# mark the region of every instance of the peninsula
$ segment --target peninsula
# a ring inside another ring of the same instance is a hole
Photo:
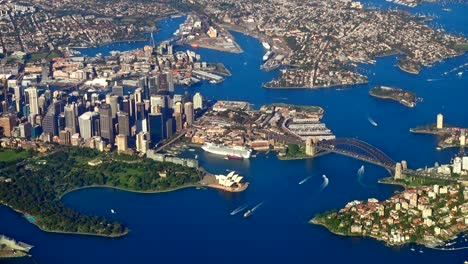
[[[339,235],[360,236],[368,236],[384,242],[389,245],[402,245],[408,243],[415,243],[433,247],[441,244],[462,232],[468,230],[468,190],[462,185],[458,184],[440,185],[436,184],[427,186],[412,187],[383,201],[371,198],[366,201],[354,201],[347,203],[345,207],[337,211],[333,210],[325,213],[316,215],[310,223],[324,226],[332,232]]]
[[[36,150],[6,149],[0,149],[0,162],[3,169],[0,172],[0,203],[12,208],[26,216],[29,221],[45,231],[97,235],[115,237],[124,235],[128,232],[128,228],[117,222],[112,222],[103,217],[86,215],[68,207],[61,201],[61,197],[68,192],[76,189],[95,186],[114,187],[130,191],[153,192],[159,192],[189,186],[197,186],[202,177],[202,172],[194,168],[167,162],[157,162],[148,158],[142,159],[137,156],[100,152],[94,149],[63,146],[55,146],[47,144],[42,144]]]
[[[278,78],[263,85],[268,88],[315,88],[357,84],[367,82],[367,77],[356,71],[357,63],[374,63],[376,57],[399,53],[404,55],[399,61],[399,68],[412,73],[418,73],[422,67],[431,65],[438,61],[465,53],[466,38],[448,34],[434,29],[425,24],[423,18],[409,16],[405,11],[378,10],[364,7],[360,2],[331,0],[308,2],[297,0],[290,1],[270,0],[262,1],[238,0],[203,0],[198,2],[184,1],[186,7],[208,16],[221,26],[257,37],[265,44],[267,64],[289,66],[282,69]]]
[[[444,148],[457,147],[463,147],[467,145],[467,140],[466,140],[468,128],[459,127],[455,126],[451,126],[444,124],[444,116],[440,112],[437,116],[436,123],[432,124],[415,127],[410,129],[410,132],[417,134],[427,134],[436,135],[438,138],[438,149]]]
[[[370,95],[377,98],[394,100],[395,101],[399,102],[399,103],[408,107],[412,107],[416,106],[416,96],[414,93],[397,88],[384,86],[377,86],[372,88],[369,92]]]

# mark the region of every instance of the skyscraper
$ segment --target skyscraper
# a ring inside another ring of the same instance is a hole
[[[115,85],[112,88],[112,92],[113,94],[118,96],[123,97],[124,93],[124,88],[123,86]]]
[[[26,91],[28,95],[28,99],[30,107],[30,112],[37,115],[40,114],[39,109],[38,101],[38,97],[37,88],[33,87],[34,88],[29,88],[25,89],[25,93]]]
[[[75,103],[71,103],[73,104],[67,104],[64,109],[65,121],[65,127],[68,132],[69,130],[71,134],[77,133],[78,132],[77,125],[77,108]]]
[[[177,131],[181,131],[183,128],[183,118],[182,113],[174,113],[175,123],[176,129]]]
[[[108,143],[113,144],[115,139],[113,127],[112,112],[111,106],[108,104],[102,104],[99,109],[100,118],[100,122],[101,136],[103,139],[107,140]]]
[[[187,125],[192,125],[194,121],[194,107],[192,102],[188,102],[184,104],[184,109]]]
[[[176,102],[174,105],[174,113],[181,114],[183,113],[183,106],[181,102]]]
[[[195,111],[197,109],[203,109],[203,98],[201,94],[197,92],[193,97],[193,103]]]
[[[120,153],[127,151],[128,146],[127,141],[127,136],[119,134],[119,135],[116,136],[116,138],[117,152]]]
[[[149,147],[148,142],[148,133],[146,132],[139,132],[136,136],[136,147],[137,151],[142,153],[146,153]]]
[[[52,137],[58,135],[58,126],[59,128],[58,120],[58,116],[55,112],[54,104],[52,104],[49,108],[46,115],[44,117],[42,121],[42,127],[43,133],[49,134]]]
[[[119,135],[129,136],[130,134],[130,128],[129,117],[127,113],[123,112],[118,112],[117,114],[119,130]]]
[[[436,127],[438,129],[442,129],[443,127],[443,116],[440,112],[437,116],[437,120]]]
[[[109,103],[111,107],[112,113],[112,118],[115,118],[117,113],[120,109],[119,108],[119,103],[120,99],[119,96],[115,95],[112,95],[110,98],[110,103]]]
[[[79,119],[79,124],[80,134],[83,139],[87,139],[92,137],[96,135],[93,129],[96,121],[94,120],[99,120],[98,118],[98,114],[95,112],[85,112],[85,113],[81,115],[78,119]]]
[[[157,144],[163,139],[164,139],[164,126],[165,124],[163,119],[163,115],[160,113],[156,113],[152,114],[148,114],[148,123],[149,135],[150,147],[154,147]]]
[[[5,114],[0,117],[0,127],[4,128],[3,129],[3,135],[7,137],[13,136],[12,135],[12,130],[15,125],[16,121],[16,117],[10,114]]]

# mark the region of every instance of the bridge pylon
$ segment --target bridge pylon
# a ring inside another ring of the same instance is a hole
[[[315,156],[316,152],[316,149],[312,140],[312,138],[307,138],[306,141],[306,155],[311,156]]]
[[[394,178],[395,180],[400,179],[405,179],[406,176],[405,175],[402,171],[407,169],[406,161],[401,161],[403,162],[397,162],[395,166],[395,171]]]

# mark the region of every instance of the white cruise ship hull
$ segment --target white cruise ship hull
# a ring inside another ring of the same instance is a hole
[[[205,145],[201,147],[203,150],[213,154],[225,156],[233,156],[247,159],[251,157],[251,150],[246,148],[240,148],[223,146],[209,145]]]

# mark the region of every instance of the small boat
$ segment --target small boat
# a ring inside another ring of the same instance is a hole
[[[457,76],[461,77],[463,74],[463,72],[459,72],[458,71]]]
[[[112,214],[115,214],[115,210],[113,209],[110,210]]]
[[[378,124],[370,117],[368,117],[368,119],[369,123],[370,123],[374,126],[378,126]]]
[[[253,212],[251,209],[247,211],[246,211],[243,216],[245,217],[243,218],[246,218],[250,216]]]
[[[442,148],[438,146],[437,148],[436,146],[436,150],[440,151],[441,149],[442,151]]]
[[[409,249],[412,251],[415,251],[415,249],[413,248]]]
[[[198,155],[195,155],[195,159],[199,158],[198,157]]]
[[[423,250],[419,250],[419,253],[423,253]]]
[[[192,149],[188,149],[188,151],[193,152],[196,150],[194,149],[190,148]]]
[[[243,214],[244,218],[246,218],[253,214],[263,203],[264,202],[261,202],[251,209],[250,209]]]

